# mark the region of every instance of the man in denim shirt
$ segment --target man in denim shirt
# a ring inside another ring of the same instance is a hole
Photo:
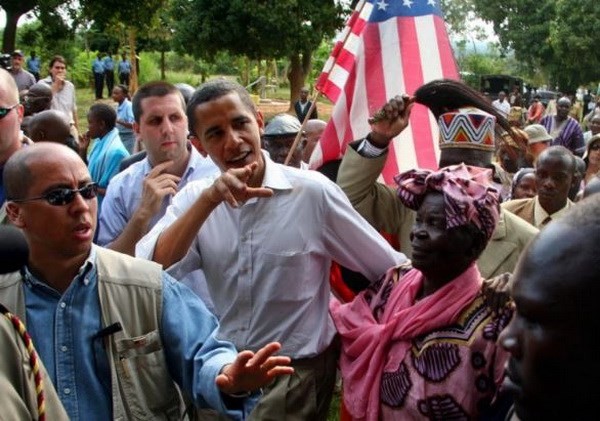
[[[76,153],[64,146],[52,143],[40,143],[15,154],[5,166],[5,183],[8,200],[7,211],[12,223],[24,231],[30,250],[29,263],[18,272],[0,276],[0,300],[13,312],[24,320],[70,419],[140,419],[180,417],[180,403],[175,383],[185,397],[199,407],[211,407],[234,418],[243,418],[248,409],[241,394],[262,387],[278,375],[292,373],[292,368],[280,366],[289,363],[289,358],[270,356],[281,347],[278,343],[267,344],[255,353],[245,351],[238,354],[230,343],[216,339],[214,334],[219,324],[194,294],[150,263],[92,245],[96,220],[96,188],[85,165]]]

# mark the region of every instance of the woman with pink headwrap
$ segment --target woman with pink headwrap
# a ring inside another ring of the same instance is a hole
[[[344,402],[354,420],[475,419],[490,408],[502,381],[507,354],[496,343],[497,335],[511,319],[510,309],[495,315],[481,294],[483,280],[475,263],[491,237],[499,216],[498,192],[489,184],[490,171],[462,164],[437,171],[411,170],[396,177],[399,198],[405,206],[417,211],[416,221],[411,232],[413,252],[412,264],[390,269],[384,277],[347,305],[332,300],[331,313],[342,340],[340,364],[344,385]]]

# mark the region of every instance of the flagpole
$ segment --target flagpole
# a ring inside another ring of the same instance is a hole
[[[296,136],[288,154],[284,162],[284,165],[288,165],[292,158],[294,152],[303,135],[304,130],[305,126],[311,115],[313,111],[316,106],[317,101],[322,94],[321,89],[316,88],[317,91],[312,100],[311,106],[306,114],[299,131]],[[366,0],[361,0],[351,17],[356,13],[359,17],[364,7],[367,2]],[[346,28],[350,28],[349,29],[341,42],[341,45],[344,45],[352,32],[351,28],[346,24]],[[331,65],[329,71],[335,66],[336,62],[335,60]]]

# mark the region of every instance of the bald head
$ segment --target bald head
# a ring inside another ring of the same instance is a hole
[[[0,100],[8,104],[13,105],[19,102],[19,94],[17,86],[13,76],[9,74],[6,70],[0,68]]]
[[[305,131],[307,143],[303,151],[303,161],[308,163],[314,149],[319,141],[324,130],[327,124],[325,121],[317,119],[311,119],[306,122]]]
[[[12,155],[6,163],[4,167],[3,179],[5,192],[7,200],[22,199],[26,197],[28,192],[29,187],[33,182],[35,178],[45,174],[36,174],[32,169],[32,164],[39,162],[63,162],[63,160],[75,159],[83,163],[79,155],[71,149],[66,146],[57,143],[49,142],[42,142],[21,149]]]

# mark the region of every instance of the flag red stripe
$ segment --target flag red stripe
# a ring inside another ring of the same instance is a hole
[[[407,92],[412,95],[424,82],[423,70],[421,60],[421,55],[415,19],[400,17],[397,22],[398,31],[400,42],[400,52],[402,59],[404,80]],[[431,168],[432,165],[436,166],[436,159],[429,122],[429,116],[427,110],[416,108],[411,115],[411,121],[410,128],[412,132],[412,137],[417,160],[417,164],[419,168]]]

